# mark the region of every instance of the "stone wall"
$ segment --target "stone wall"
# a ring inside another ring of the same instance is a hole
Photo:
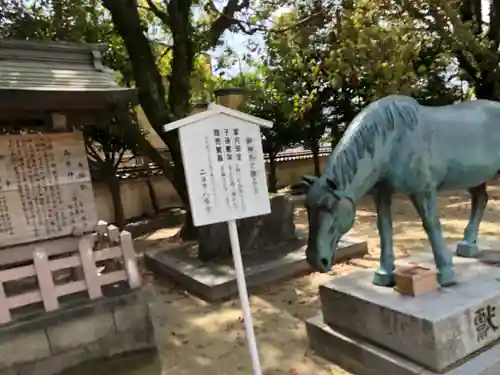
[[[149,285],[116,297],[104,297],[97,300],[85,302],[53,312],[9,324],[0,328],[0,375],[55,375],[66,369],[91,359],[104,358],[127,352],[149,349],[154,350],[156,347],[148,303],[150,299],[151,291]]]
[[[146,178],[140,178],[136,179],[123,180],[121,188],[122,200],[124,208],[124,212],[127,219],[140,217],[144,215],[149,215],[154,213]],[[314,170],[312,159],[299,159],[286,161],[278,163],[277,170],[278,186],[286,186],[299,182],[302,175],[313,174]],[[181,202],[175,191],[169,181],[163,177],[152,177],[150,180],[155,191],[158,206],[161,210],[170,207],[180,206]],[[107,186],[102,183],[94,183],[94,190],[98,214],[99,219],[108,222],[114,222],[114,216],[112,202]],[[320,157],[321,168],[323,168],[326,161],[327,157]]]

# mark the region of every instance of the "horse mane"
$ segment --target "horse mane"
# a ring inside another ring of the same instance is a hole
[[[374,102],[367,106],[356,116],[347,129],[331,156],[329,161],[327,170],[335,183],[339,186],[345,187],[352,181],[356,174],[358,167],[358,161],[368,155],[373,159],[377,150],[375,149],[376,141],[376,137],[381,137],[383,142],[386,140],[389,133],[396,131],[411,131],[415,129],[418,123],[418,111],[419,103],[411,97],[399,95],[390,95]]]

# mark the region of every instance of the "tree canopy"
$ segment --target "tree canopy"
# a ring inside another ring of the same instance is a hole
[[[315,1],[263,0],[57,0],[5,0],[0,5],[0,37],[30,40],[65,40],[108,44],[104,62],[117,72],[119,83],[138,89],[140,103],[151,125],[168,147],[172,159],[153,148],[135,121],[125,122],[123,137],[131,141],[137,153],[148,157],[163,169],[165,176],[171,180],[184,203],[188,204],[182,161],[176,132],[163,133],[163,125],[188,115],[195,101],[212,101],[214,90],[219,87],[235,85],[247,88],[248,100],[244,110],[273,121],[276,126],[263,134],[264,149],[271,157],[289,144],[299,142],[307,145],[317,157],[320,142],[328,131],[333,144],[339,140],[346,126],[361,109],[370,102],[391,93],[411,95],[427,105],[441,105],[473,97],[498,100],[499,87],[500,3],[477,0],[385,0],[377,2],[367,0]],[[230,49],[214,64],[213,51],[224,47],[228,33],[257,37],[238,49],[243,50],[245,70],[233,77],[219,73],[221,68],[227,68],[240,58]],[[193,231],[185,230],[185,236],[194,235]],[[316,159],[316,174],[320,170]]]

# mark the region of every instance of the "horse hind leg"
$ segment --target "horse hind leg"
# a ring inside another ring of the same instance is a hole
[[[477,240],[480,222],[481,222],[488,199],[488,195],[486,189],[486,184],[482,184],[468,190],[471,196],[471,210],[468,223],[465,229],[463,240],[457,244],[456,254],[462,257],[473,258],[477,256],[479,252],[479,249],[477,245]]]

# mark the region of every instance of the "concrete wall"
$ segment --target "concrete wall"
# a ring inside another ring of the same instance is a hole
[[[56,312],[43,314],[34,318],[12,323],[0,328],[0,375],[55,375],[66,369],[92,359],[105,358],[126,352],[156,348],[153,329],[148,304],[151,292],[148,286],[117,297],[105,297],[70,308],[63,309]]]
[[[126,218],[134,218],[155,213],[153,208],[148,190],[146,177],[137,179],[123,180],[121,187],[122,200]],[[281,187],[297,183],[302,175],[313,174],[314,170],[312,159],[298,159],[277,163],[277,170],[278,186]],[[163,177],[152,177],[150,179],[157,197],[157,203],[160,209],[176,206],[180,206],[181,202],[169,181]],[[94,183],[94,189],[99,219],[108,222],[114,222],[114,218],[112,201],[107,186],[102,183]],[[326,157],[319,157],[322,170],[326,161]]]
[[[306,175],[314,175],[314,166],[312,157],[307,159],[299,159],[282,162],[277,164],[277,169],[278,187],[282,187],[294,184],[300,181],[301,176]],[[327,160],[327,156],[320,156],[320,169],[323,170],[325,166]]]
[[[147,184],[148,178],[139,178],[137,179],[123,180],[121,186],[122,203],[124,208],[124,213],[126,218],[134,218],[155,213],[154,212]],[[150,179],[157,198],[157,204],[160,209],[181,205],[181,202],[170,182],[165,177],[152,177]],[[107,185],[100,183],[94,183],[93,186],[99,220],[103,220],[110,223],[114,222],[114,213],[112,200]]]

